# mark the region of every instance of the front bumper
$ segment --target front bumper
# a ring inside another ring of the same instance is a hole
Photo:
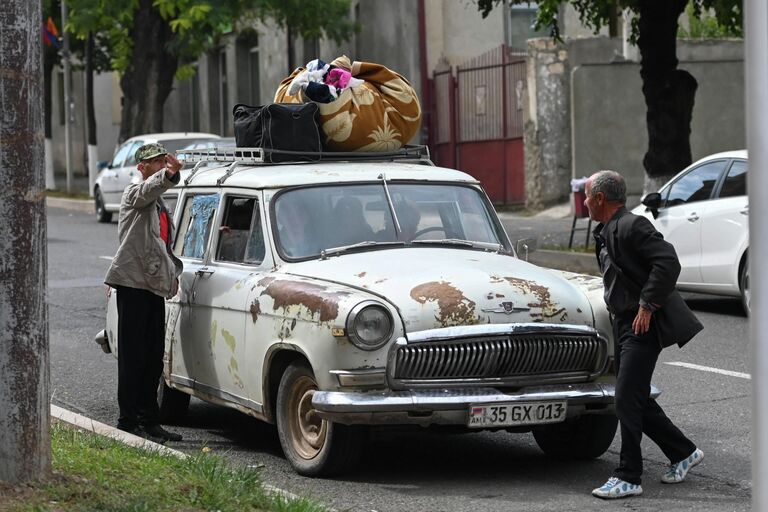
[[[611,383],[591,383],[528,387],[508,392],[493,388],[441,389],[418,389],[403,391],[360,391],[352,392],[318,391],[314,393],[312,404],[319,415],[325,419],[342,424],[398,425],[404,424],[431,425],[467,425],[469,405],[518,402],[545,401],[567,401],[567,418],[573,418],[586,414],[612,414],[616,387]],[[652,385],[651,396],[655,398],[661,393],[656,387]]]

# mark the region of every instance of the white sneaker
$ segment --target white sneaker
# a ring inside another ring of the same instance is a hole
[[[641,485],[637,484],[633,484],[622,480],[616,477],[612,477],[602,486],[592,491],[593,496],[604,499],[612,499],[623,498],[632,496],[641,495],[643,491]]]
[[[685,479],[687,474],[691,469],[702,461],[704,456],[703,451],[697,448],[691,455],[681,461],[670,465],[669,469],[661,476],[661,482],[670,484],[683,482]]]

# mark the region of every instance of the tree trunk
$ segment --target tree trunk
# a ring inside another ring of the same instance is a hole
[[[46,477],[50,470],[50,446],[49,435],[50,413],[48,332],[46,296],[46,230],[44,192],[44,165],[43,98],[39,95],[43,84],[42,42],[40,32],[41,2],[25,0],[4,0],[0,12],[0,105],[0,190],[0,316],[0,481],[19,482],[38,480]]]
[[[163,106],[172,89],[173,80],[178,64],[178,58],[169,52],[169,43],[173,40],[174,35],[168,23],[153,6],[153,0],[139,0],[139,8],[134,14],[133,27],[130,34],[134,44],[131,65],[120,81],[123,94],[122,117],[120,135],[120,142],[139,133],[163,132]]]
[[[663,182],[691,163],[690,127],[697,83],[694,77],[686,71],[677,69],[676,44],[679,17],[687,4],[687,0],[640,0],[639,5],[639,31],[638,46],[641,56],[641,68],[642,88],[647,108],[648,149],[643,161],[648,178],[645,184]]]

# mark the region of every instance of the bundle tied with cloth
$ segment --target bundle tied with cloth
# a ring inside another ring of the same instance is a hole
[[[311,61],[307,66],[298,68],[280,83],[274,98],[275,103],[315,103],[319,108],[320,120],[324,149],[330,151],[368,151],[379,152],[397,150],[411,140],[419,129],[421,120],[421,109],[415,90],[404,77],[382,65],[368,62],[351,62],[345,55],[327,64],[320,60]]]

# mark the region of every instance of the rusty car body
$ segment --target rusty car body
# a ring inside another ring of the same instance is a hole
[[[477,180],[460,171],[433,166],[423,148],[409,147],[396,153],[359,155],[324,155],[320,161],[267,164],[262,152],[212,150],[184,156],[188,161],[220,159],[222,167],[205,166],[188,173],[177,188],[175,253],[185,264],[179,293],[168,301],[164,380],[159,397],[165,420],[181,418],[192,395],[276,424],[283,449],[295,470],[304,475],[328,475],[349,467],[359,455],[367,425],[443,425],[533,433],[544,452],[561,457],[597,457],[607,449],[615,433],[613,342],[600,279],[540,268],[518,258],[492,206]],[[111,293],[105,331],[98,339],[107,350],[117,353],[117,311]]]

